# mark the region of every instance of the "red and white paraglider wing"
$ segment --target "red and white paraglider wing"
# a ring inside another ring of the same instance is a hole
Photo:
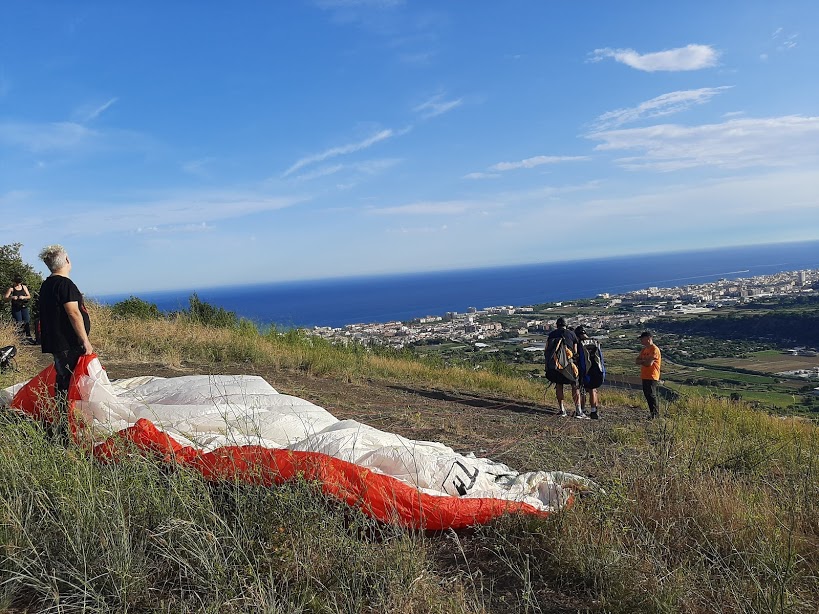
[[[95,457],[115,461],[124,441],[140,450],[195,467],[208,479],[240,479],[251,483],[274,484],[300,477],[320,482],[324,491],[380,520],[430,530],[457,528],[486,522],[508,511],[545,515],[570,505],[574,489],[593,486],[587,479],[567,473],[539,471],[521,474],[501,463],[458,453],[442,443],[412,440],[351,420],[338,420],[325,409],[300,398],[279,393],[261,377],[246,375],[219,375],[166,378],[146,376],[110,382],[98,359],[93,356],[80,358],[70,389],[72,432],[77,433],[79,420],[93,432]],[[44,393],[53,393],[53,370],[51,366],[29,382],[3,391],[8,405],[39,419],[51,419],[43,409]]]

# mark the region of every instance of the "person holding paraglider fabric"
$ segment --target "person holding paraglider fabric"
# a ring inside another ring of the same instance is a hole
[[[94,354],[94,349],[88,337],[91,328],[89,316],[85,306],[81,292],[69,277],[72,267],[71,262],[64,248],[59,245],[51,245],[41,250],[40,257],[52,273],[42,284],[39,295],[40,332],[42,353],[52,353],[56,375],[55,392],[59,421],[57,432],[58,437],[65,437],[67,433],[65,429],[67,395],[72,375],[80,356]]]

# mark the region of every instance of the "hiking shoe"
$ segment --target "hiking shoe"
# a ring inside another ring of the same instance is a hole
[[[599,415],[596,409],[594,409],[590,412],[589,417],[589,418],[593,420],[597,420],[599,419]]]
[[[560,409],[559,412],[559,416],[562,417],[568,417],[568,415],[565,409]]]
[[[588,417],[582,410],[577,410],[574,415],[575,418],[580,419],[589,419],[589,415]]]

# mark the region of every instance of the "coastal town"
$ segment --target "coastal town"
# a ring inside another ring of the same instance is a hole
[[[429,315],[405,322],[368,323],[352,324],[342,327],[314,327],[310,332],[325,339],[337,342],[388,346],[396,349],[446,340],[473,344],[480,348],[487,340],[512,337],[523,339],[530,335],[541,335],[551,329],[557,316],[566,317],[603,337],[610,331],[629,325],[643,325],[660,316],[709,312],[718,308],[775,296],[789,296],[815,293],[814,285],[819,286],[819,270],[800,270],[766,275],[665,288],[653,287],[620,294],[600,294],[595,298],[527,306],[512,306],[470,307],[466,313],[453,312],[437,315]]]

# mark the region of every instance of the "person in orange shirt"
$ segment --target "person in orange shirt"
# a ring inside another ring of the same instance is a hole
[[[662,362],[660,349],[654,344],[652,334],[648,331],[644,331],[639,338],[643,348],[634,362],[640,366],[643,392],[647,401],[651,419],[658,417],[658,384],[660,377],[661,362]]]

